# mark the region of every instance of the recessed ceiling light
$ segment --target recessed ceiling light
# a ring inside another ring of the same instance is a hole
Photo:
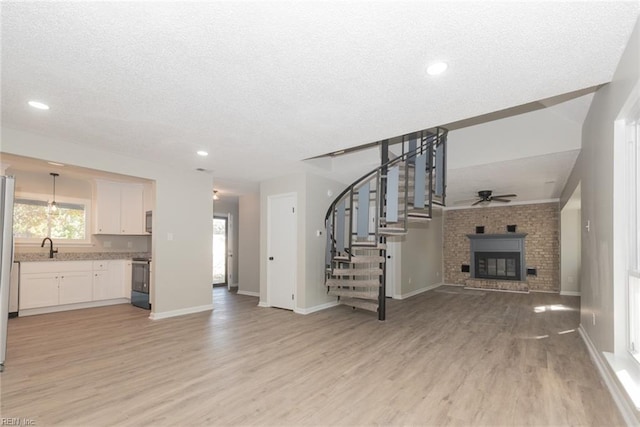
[[[50,161],[46,163],[48,163],[48,164],[56,166],[62,167],[66,166],[64,164]]]
[[[29,101],[28,104],[32,107],[38,109],[45,110],[49,110],[50,108],[48,105],[38,101]]]
[[[199,151],[197,151],[197,154],[200,156],[204,156],[202,157],[208,156],[208,152],[201,150]]]
[[[437,75],[443,73],[448,67],[447,63],[442,62],[438,62],[431,65],[427,68],[427,73],[430,75]]]

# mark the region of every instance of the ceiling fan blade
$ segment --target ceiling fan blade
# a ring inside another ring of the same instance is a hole
[[[511,201],[512,200],[506,199],[505,199],[497,197],[494,197],[490,200],[493,201],[502,202],[507,203]]]
[[[497,198],[506,198],[517,197],[517,195],[515,194],[506,194],[502,195],[499,195],[493,196],[494,201]]]
[[[480,200],[479,200],[472,204],[471,206],[475,206],[481,203],[487,201],[483,199],[482,199]]]

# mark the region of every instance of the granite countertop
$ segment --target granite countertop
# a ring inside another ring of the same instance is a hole
[[[151,254],[147,252],[79,252],[75,253],[71,252],[62,252],[54,254],[54,258],[49,258],[49,253],[15,253],[14,257],[14,261],[21,262],[60,261],[105,260],[114,260],[151,257]]]

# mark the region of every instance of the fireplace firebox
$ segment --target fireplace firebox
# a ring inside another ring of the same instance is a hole
[[[475,252],[475,278],[482,279],[509,280],[521,280],[520,256],[520,252]]]
[[[525,249],[524,245],[526,233],[510,233],[506,234],[468,234],[467,236],[470,240],[470,277],[476,279],[522,281],[526,278]]]

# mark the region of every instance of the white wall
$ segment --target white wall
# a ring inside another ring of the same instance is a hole
[[[262,305],[267,303],[267,202],[269,196],[287,193],[295,193],[297,197],[297,246],[298,260],[297,265],[292,265],[296,270],[297,283],[296,288],[295,304],[296,310],[304,312],[330,302],[335,301],[335,297],[327,297],[324,285],[324,216],[333,198],[327,196],[327,191],[331,191],[335,197],[344,188],[344,184],[339,183],[329,179],[306,173],[299,173],[262,182],[260,192],[260,300]],[[323,230],[322,238],[316,236],[316,230]]]
[[[640,57],[639,23],[636,28],[614,75],[612,82],[596,92],[582,130],[582,150],[561,197],[561,207],[568,201],[579,182],[581,187],[582,225],[581,294],[581,324],[599,351],[614,351],[613,260],[613,189],[613,149],[614,123],[625,101],[640,78]],[[590,224],[590,232],[586,231],[585,227],[587,220]],[[592,320],[595,313],[596,325]]]
[[[238,288],[240,293],[244,292],[256,295],[260,293],[260,221],[261,214],[260,205],[260,194],[256,193],[250,193],[239,197],[239,212],[238,231],[239,235],[238,244]]]
[[[560,107],[556,106],[464,128],[449,132],[447,143],[447,168],[455,169],[522,158],[580,149],[581,128],[579,124],[558,114],[555,109]],[[468,142],[475,141],[474,145]],[[517,145],[511,142],[518,141]]]
[[[153,316],[158,317],[174,315],[192,311],[210,310],[212,306],[211,281],[212,259],[212,213],[211,196],[212,182],[210,176],[193,170],[175,170],[169,165],[161,165],[91,148],[80,143],[73,143],[3,127],[1,137],[2,144],[0,151],[40,159],[155,180],[156,197],[153,221],[154,229],[152,240],[154,287],[152,291]]]
[[[235,287],[238,283],[238,277],[239,259],[238,255],[239,235],[239,200],[237,196],[230,196],[226,195],[217,200],[213,200],[213,209],[214,215],[219,215],[226,216],[231,213],[233,222],[232,227],[229,231],[231,239],[232,245],[230,249],[233,255],[227,262],[230,262],[231,269],[229,273],[228,281],[229,285]]]
[[[614,170],[614,148],[625,141],[614,141],[614,125],[634,90],[640,88],[640,20],[638,20],[611,82],[597,91],[584,124],[582,135],[582,150],[561,197],[561,206],[566,204],[579,184],[581,189],[581,224],[582,228],[581,277],[581,298],[580,321],[587,345],[627,422],[631,425],[640,424],[640,412],[634,409],[629,397],[618,391],[622,382],[617,381],[602,354],[607,353],[607,359],[617,362],[626,357],[626,310],[627,302],[624,283],[614,282],[620,274],[617,260],[624,256],[625,247],[615,260],[613,252],[619,250],[620,237],[614,238],[614,212],[617,216],[622,207],[614,205],[614,193],[620,190],[621,186],[614,186],[614,175],[618,174],[621,168]],[[637,364],[631,364],[624,368],[639,372]],[[634,380],[625,380],[629,385]],[[588,222],[590,229],[585,228]]]
[[[581,225],[580,186],[574,192],[570,202],[565,205],[561,212],[560,218],[561,222],[560,229],[561,235],[560,239],[561,253],[561,284],[560,288],[563,295],[580,295],[581,246],[581,237],[582,227]]]
[[[432,220],[424,223],[410,223],[408,233],[403,239],[401,246],[401,268],[400,289],[396,289],[396,294],[400,294],[404,298],[438,286],[442,284],[443,258],[443,223],[442,210],[434,209]]]

